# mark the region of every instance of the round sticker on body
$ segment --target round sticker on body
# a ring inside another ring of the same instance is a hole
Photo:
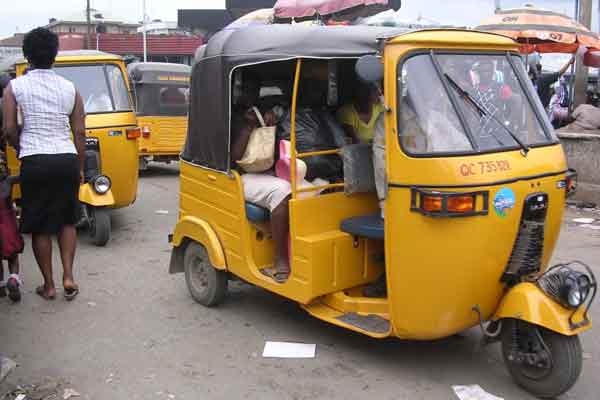
[[[514,208],[516,201],[515,195],[512,189],[508,188],[501,188],[496,194],[494,198],[493,203],[494,209],[497,215],[503,218],[507,216],[510,210]]]

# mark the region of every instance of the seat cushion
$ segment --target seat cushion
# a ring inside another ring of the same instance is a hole
[[[270,220],[270,214],[269,210],[251,203],[247,202],[245,204],[247,218],[251,221],[257,223],[261,223],[266,222]]]
[[[384,240],[384,220],[378,215],[370,215],[368,216],[361,216],[349,218],[342,221],[341,226],[342,231],[356,236],[379,240]]]

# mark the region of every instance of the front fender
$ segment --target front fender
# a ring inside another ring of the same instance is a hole
[[[510,289],[504,296],[492,320],[498,320],[506,318],[519,319],[537,325],[544,327],[550,330],[566,336],[572,336],[578,334],[591,328],[591,322],[583,327],[572,329],[569,323],[569,317],[573,314],[573,310],[568,309],[559,304],[546,294],[535,284],[526,282],[518,284]],[[574,320],[578,322],[581,320],[581,309],[578,310]]]
[[[181,253],[181,247],[185,239],[192,240],[202,245],[206,248],[210,262],[215,269],[222,270],[226,270],[226,264],[224,252],[216,233],[208,223],[201,219],[189,216],[180,219],[177,223],[174,230],[172,238],[172,245],[174,246],[170,271],[171,273],[182,272],[182,265],[174,265],[174,260],[182,260],[183,256]]]
[[[115,203],[114,197],[111,190],[104,194],[98,194],[92,187],[90,183],[86,183],[79,186],[79,200],[84,203],[97,207],[107,206],[109,207],[114,205]]]

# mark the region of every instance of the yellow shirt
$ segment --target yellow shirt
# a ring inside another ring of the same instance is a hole
[[[376,122],[379,116],[384,110],[383,106],[379,103],[374,104],[370,121],[366,123],[361,120],[353,104],[351,103],[343,106],[338,110],[336,116],[339,123],[353,127],[356,134],[362,143],[368,143],[372,142],[374,135]]]

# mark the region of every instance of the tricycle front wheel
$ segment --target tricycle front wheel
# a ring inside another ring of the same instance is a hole
[[[581,372],[582,366],[582,353],[581,344],[578,336],[565,336],[523,321],[509,319],[503,321],[502,340],[502,350],[505,363],[511,375],[517,384],[529,392],[540,398],[553,398],[562,394],[570,389],[576,382]]]
[[[110,210],[102,207],[90,207],[88,212],[89,214],[89,232],[93,243],[97,246],[102,247],[106,245],[110,238],[111,227]]]

